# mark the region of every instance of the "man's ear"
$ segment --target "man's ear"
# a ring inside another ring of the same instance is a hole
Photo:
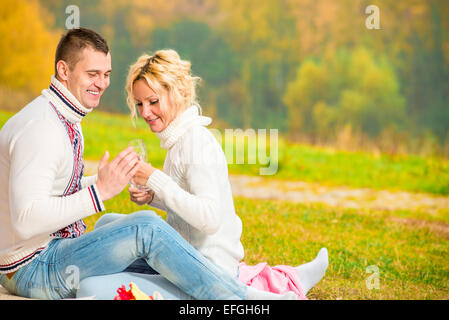
[[[56,75],[59,80],[61,81],[65,81],[68,79],[68,75],[69,71],[70,71],[69,66],[64,60],[59,60],[56,65],[56,69],[57,73]]]

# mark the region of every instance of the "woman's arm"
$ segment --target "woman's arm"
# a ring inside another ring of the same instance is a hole
[[[216,232],[220,224],[219,205],[219,191],[217,187],[217,181],[216,174],[212,168],[189,165],[186,169],[186,177],[189,187],[189,192],[183,189],[169,176],[159,170],[155,170],[148,179],[147,186],[154,190],[156,195],[165,205],[169,209],[181,217],[184,221],[200,231],[210,234]]]
[[[222,150],[212,134],[205,128],[201,127],[196,131],[190,131],[187,135],[182,137],[176,150],[171,150],[173,155],[167,164],[171,172],[183,181],[182,187],[170,176],[146,163],[141,163],[141,167],[133,178],[136,183],[145,184],[155,192],[156,200],[155,205],[162,203],[166,208],[171,210],[196,229],[209,234],[216,232],[221,222],[220,207],[220,194],[222,186],[220,186],[220,177],[227,168],[226,161]]]
[[[167,211],[167,209],[165,205],[161,199],[156,196],[154,191],[152,190],[141,190],[135,187],[131,186],[127,189],[130,195],[130,200],[137,204],[138,205],[144,205],[146,204],[161,210],[166,211]]]
[[[162,199],[160,199],[155,193],[152,200],[150,203],[147,204],[149,205],[156,208],[166,212],[167,210],[167,208],[165,204]]]

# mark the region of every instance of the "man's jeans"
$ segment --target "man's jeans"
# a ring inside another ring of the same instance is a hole
[[[247,287],[230,276],[223,270],[208,260],[197,251],[174,229],[152,211],[138,211],[98,227],[92,231],[74,239],[56,239],[51,241],[43,252],[29,264],[20,268],[10,280],[4,275],[0,275],[0,284],[13,294],[25,297],[44,299],[58,299],[75,297],[79,282],[85,278],[121,272],[138,259],[142,258],[155,270],[187,294],[196,299],[246,299]]]

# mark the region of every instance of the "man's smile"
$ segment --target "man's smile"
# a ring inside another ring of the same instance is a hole
[[[100,92],[99,91],[87,90],[88,93],[95,95],[99,95]]]

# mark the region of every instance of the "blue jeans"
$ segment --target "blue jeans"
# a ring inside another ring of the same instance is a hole
[[[117,293],[117,289],[123,285],[128,289],[131,282],[135,283],[143,292],[149,295],[153,295],[156,291],[162,294],[164,299],[177,300],[189,300],[193,298],[175,286],[149,266],[145,259],[141,258],[135,261],[122,272],[106,275],[89,277],[84,279],[80,282],[80,286],[76,294],[76,298],[87,298],[94,297],[101,300],[109,300],[113,299]],[[106,224],[126,216],[125,214],[112,213],[102,215],[97,221],[93,229],[104,226]]]
[[[144,274],[159,274],[147,264],[144,258],[140,258],[132,263],[132,264],[125,269],[124,272],[128,272]],[[106,224],[121,218],[126,217],[126,214],[112,213],[102,215],[95,224],[94,229],[96,229]]]
[[[42,299],[58,299],[75,297],[80,281],[90,277],[118,273],[123,271],[136,260],[143,258],[149,266],[181,290],[196,299],[246,299],[247,287],[230,276],[223,270],[208,260],[197,251],[174,229],[152,211],[139,211],[107,223],[86,234],[74,239],[56,239],[51,241],[43,252],[29,264],[21,268],[9,279],[4,275],[0,275],[0,284],[13,294],[26,297]]]

